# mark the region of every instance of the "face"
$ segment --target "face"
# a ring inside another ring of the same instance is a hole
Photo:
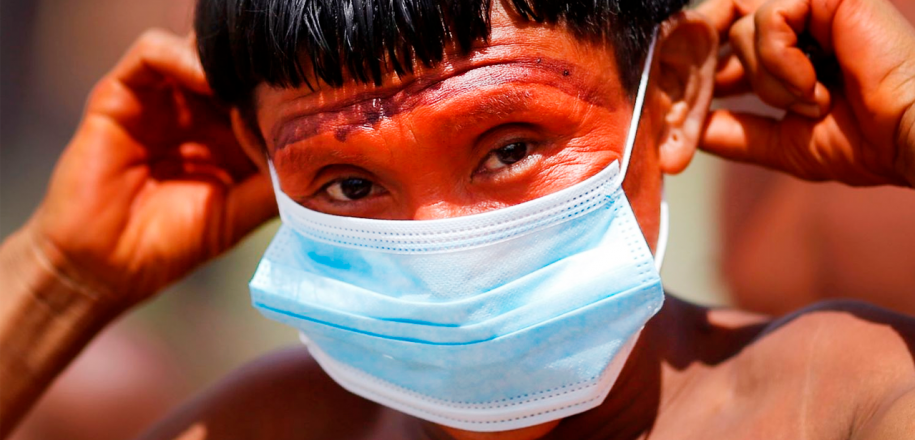
[[[256,89],[257,128],[263,136],[256,135],[237,110],[232,113],[236,134],[248,153],[266,169],[263,150],[267,150],[284,192],[304,207],[329,214],[378,219],[423,220],[463,216],[508,207],[553,193],[582,181],[622,158],[634,104],[621,84],[612,46],[583,43],[563,30],[525,23],[494,3],[491,37],[469,55],[446,54],[445,62],[406,77],[388,75],[381,86],[348,83],[341,88],[281,89],[262,85]],[[662,175],[681,171],[692,157],[711,98],[718,35],[702,18],[683,12],[662,28],[641,125],[624,188],[650,246],[657,239]],[[556,421],[510,433],[475,433],[446,430],[457,439],[536,438],[556,425]]]
[[[284,89],[261,85],[256,89],[257,123],[284,192],[305,207],[328,214],[379,219],[422,220],[470,215],[522,203],[579,183],[621,158],[633,109],[632,98],[622,86],[612,46],[583,42],[561,29],[529,24],[496,4],[493,8],[491,38],[468,55],[447,54],[444,62],[432,68],[418,67],[413,75],[400,77],[390,73],[380,87],[350,82],[338,89],[328,87]],[[686,167],[699,135],[685,132],[687,119],[704,116],[711,93],[715,33],[694,24],[702,21],[684,14],[679,25],[666,25],[655,69],[669,65],[668,74],[654,77],[625,187],[648,242],[654,244],[657,234],[662,173]],[[256,160],[264,160],[250,133],[239,137]],[[670,37],[680,34],[701,35],[698,51],[694,42]],[[704,85],[695,71],[708,70]],[[679,144],[665,145],[673,137]]]

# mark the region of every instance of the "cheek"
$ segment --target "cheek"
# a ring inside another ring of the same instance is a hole
[[[659,166],[657,150],[654,143],[649,140],[643,140],[635,144],[628,173],[624,181],[623,187],[643,234],[654,252],[655,250],[659,233],[661,196],[663,187],[662,176]]]
[[[559,151],[544,159],[544,170],[539,176],[536,189],[540,196],[560,190],[585,180],[603,170],[617,160],[621,160],[626,136],[624,125],[614,114],[593,115],[584,118],[580,128]]]

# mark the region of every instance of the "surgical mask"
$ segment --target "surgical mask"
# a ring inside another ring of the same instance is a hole
[[[664,297],[657,266],[622,188],[643,105],[654,46],[652,42],[640,85],[623,158],[587,180],[545,197],[503,209],[463,217],[422,221],[393,221],[332,216],[301,207],[282,192],[271,166],[282,225],[269,247],[250,284],[254,306],[267,317],[297,328],[309,351],[330,377],[350,392],[411,415],[446,426],[473,431],[500,431],[522,428],[573,415],[600,405],[614,384],[643,326],[660,309]],[[666,209],[662,208],[662,250],[666,229]]]

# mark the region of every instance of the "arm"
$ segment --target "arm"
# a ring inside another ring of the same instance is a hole
[[[891,396],[887,400],[866,425],[861,434],[854,438],[862,440],[910,440],[915,432],[915,385],[901,389],[897,395]]]
[[[915,431],[915,367],[915,319],[858,301],[837,300],[816,304],[774,321],[760,339],[768,341],[770,354],[779,358],[778,365],[804,372],[797,387],[802,405],[801,424],[812,437],[857,440],[909,440]]]
[[[0,299],[0,346],[3,352],[0,358],[0,377],[4,378],[0,391],[0,412],[3,416],[0,425],[0,438],[5,438],[45,389],[89,341],[96,334],[117,314],[116,310],[101,303],[86,286],[62,276],[61,268],[63,263],[59,257],[51,258],[52,253],[42,250],[32,230],[27,226],[8,238],[0,248],[0,279],[5,280]]]
[[[113,70],[97,84],[88,101],[83,120],[57,164],[44,200],[28,224],[6,241],[0,250],[0,270],[5,284],[0,307],[0,328],[2,387],[0,437],[5,437],[52,380],[107,323],[238,242],[242,237],[276,213],[270,182],[243,153],[233,134],[228,110],[214,100],[197,57],[193,40],[158,31],[150,31],[140,38]]]

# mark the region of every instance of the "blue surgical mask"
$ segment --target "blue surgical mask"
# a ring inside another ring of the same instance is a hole
[[[598,406],[609,393],[643,326],[660,308],[664,298],[657,267],[622,187],[639,120],[653,54],[653,43],[641,82],[623,158],[587,180],[553,194],[512,207],[464,217],[424,221],[397,221],[339,217],[312,211],[295,203],[281,191],[273,173],[282,224],[250,283],[253,303],[265,316],[297,328],[312,355],[336,382],[355,394],[425,420],[470,431],[499,431],[523,428],[576,414]]]

